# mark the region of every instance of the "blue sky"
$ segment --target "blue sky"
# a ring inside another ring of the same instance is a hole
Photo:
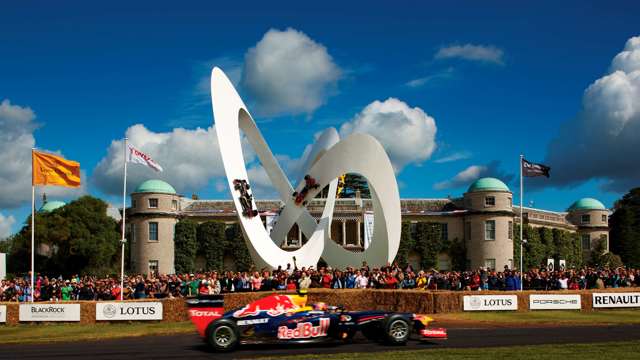
[[[590,148],[601,145],[590,138],[599,128],[580,133],[563,127],[590,128],[592,113],[612,114],[612,110],[597,99],[592,102],[604,108],[601,113],[584,104],[585,91],[597,80],[612,72],[612,60],[632,37],[640,35],[640,8],[635,1],[623,1],[618,3],[566,1],[561,8],[556,2],[542,1],[510,8],[509,2],[451,2],[444,4],[421,2],[325,2],[320,6],[290,2],[254,4],[246,2],[230,7],[212,2],[197,2],[187,5],[170,2],[112,2],[102,5],[73,2],[24,2],[4,4],[0,13],[0,97],[7,111],[32,109],[26,122],[39,125],[31,133],[38,148],[61,152],[65,157],[79,161],[86,175],[85,191],[117,204],[118,198],[108,186],[95,180],[97,164],[103,159],[108,163],[110,142],[122,138],[129,127],[140,123],[150,132],[171,134],[174,128],[207,129],[213,123],[210,101],[201,84],[214,64],[238,76],[238,89],[252,110],[269,107],[251,84],[247,63],[248,50],[260,44],[271,29],[277,37],[287,32],[296,40],[325,50],[335,78],[320,87],[319,104],[303,109],[282,105],[277,112],[254,111],[254,116],[274,153],[296,160],[317,132],[368,116],[364,110],[376,100],[398,99],[406,109],[420,108],[435,124],[436,134],[415,146],[434,143],[427,155],[406,158],[398,175],[401,197],[441,197],[462,195],[470,181],[452,181],[459,173],[492,175],[504,178],[515,193],[517,187],[518,155],[523,152],[529,160],[552,163],[552,180],[535,183],[536,191],[528,193],[525,201],[543,209],[564,210],[579,197],[596,197],[608,206],[639,179],[637,172],[624,172],[629,163],[621,159],[611,177],[596,160],[589,169],[573,169],[564,152],[580,157],[590,153],[566,151],[564,147]],[[219,186],[221,173],[213,170],[203,174],[203,181],[186,181],[178,186],[183,194],[199,193],[202,198],[227,198],[227,190]],[[26,195],[0,204],[0,221],[14,217],[8,228],[15,231],[28,213],[30,196],[28,186]],[[0,174],[0,183],[20,182],[25,175],[17,171]],[[45,190],[53,197],[67,200],[78,195]],[[165,168],[174,160],[162,158],[164,153],[151,155]],[[135,179],[156,177],[154,173],[142,168]],[[632,155],[638,140],[627,136]],[[617,147],[605,148],[608,157],[616,156]],[[637,113],[632,113],[627,123],[639,123]],[[640,100],[630,97],[636,110]]]

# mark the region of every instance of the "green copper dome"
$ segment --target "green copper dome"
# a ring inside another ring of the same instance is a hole
[[[39,210],[41,212],[50,212],[66,205],[67,204],[61,201],[46,201]]]
[[[134,192],[137,193],[157,193],[176,194],[176,191],[171,185],[164,181],[156,179],[152,179],[144,182],[138,186]]]
[[[509,192],[510,190],[505,183],[498,179],[489,177],[485,177],[487,178],[482,178],[478,179],[472,183],[467,192],[493,191],[505,191]]]
[[[582,210],[606,210],[606,207],[598,200],[591,198],[583,198],[573,203],[569,209],[569,211]]]

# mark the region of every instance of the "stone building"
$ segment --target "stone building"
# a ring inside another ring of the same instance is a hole
[[[518,264],[514,259],[514,224],[519,223],[519,207],[513,205],[513,194],[504,182],[494,178],[481,178],[472,183],[466,192],[459,198],[433,199],[401,199],[402,220],[414,224],[426,222],[439,224],[443,239],[464,241],[467,253],[467,268],[487,267],[500,270],[505,266],[511,268]],[[189,218],[198,222],[216,220],[231,224],[237,222],[237,215],[232,200],[196,200],[178,195],[172,186],[161,180],[148,180],[141,184],[131,195],[131,207],[127,209],[127,221],[133,271],[144,273],[155,271],[162,273],[174,273],[174,227],[179,220]],[[586,256],[598,241],[603,240],[608,251],[608,211],[601,202],[589,197],[577,201],[568,208],[567,212],[558,212],[524,207],[524,222],[530,226],[556,228],[578,233]],[[361,251],[367,246],[371,228],[372,205],[369,199],[356,198],[337,199],[331,230],[331,238],[349,250]],[[283,205],[279,200],[256,201],[258,209],[266,228],[277,215]],[[307,240],[295,224],[285,238],[277,241],[283,249],[294,249],[303,245]],[[315,198],[306,206],[314,217],[319,218],[324,205],[324,198]],[[437,266],[440,270],[450,270],[452,260],[445,254],[439,254]],[[420,261],[419,255],[411,253],[407,259],[415,267]]]

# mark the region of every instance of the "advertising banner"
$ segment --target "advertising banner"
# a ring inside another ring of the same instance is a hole
[[[472,295],[463,297],[464,311],[496,311],[517,310],[518,307],[516,295]]]
[[[121,320],[163,320],[163,304],[160,302],[98,302],[96,305],[96,320],[100,321]]]
[[[0,253],[0,280],[2,280],[6,278],[6,253]]]
[[[363,216],[364,230],[364,249],[366,250],[369,246],[371,243],[373,236],[374,223],[374,219],[373,212],[369,211],[365,212]]]
[[[565,271],[566,269],[566,260],[562,259],[560,259],[559,262],[559,270]]]
[[[640,292],[626,293],[619,292],[621,293],[592,293],[592,308],[615,308],[636,307],[640,307]]]
[[[549,258],[548,260],[547,258],[547,271],[553,271],[555,270],[554,265],[555,263],[553,258]]]
[[[557,310],[562,309],[564,310],[581,309],[581,296],[578,294],[531,294],[529,297],[529,308],[532,310]]]
[[[80,304],[20,304],[19,309],[19,321],[80,321]]]
[[[7,309],[6,305],[0,305],[0,323],[6,323],[6,313]]]

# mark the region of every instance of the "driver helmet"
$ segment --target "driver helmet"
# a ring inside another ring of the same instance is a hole
[[[328,309],[328,307],[326,303],[322,302],[318,302],[313,304],[313,310],[320,311],[327,311]]]

